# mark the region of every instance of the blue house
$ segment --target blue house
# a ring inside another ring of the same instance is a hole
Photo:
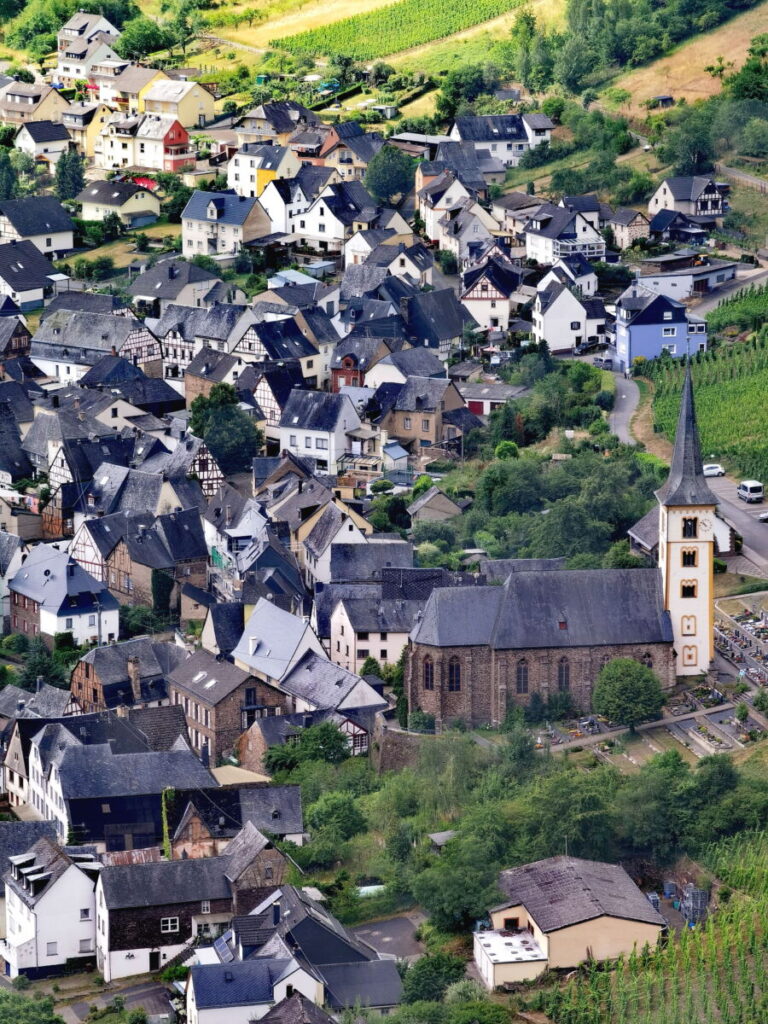
[[[616,315],[614,329],[614,341],[619,370],[630,368],[636,358],[654,359],[665,351],[674,357],[682,357],[689,351],[693,354],[707,349],[707,329],[705,321],[688,313],[683,304],[666,296],[649,292],[640,285],[634,283],[622,295],[616,303]]]

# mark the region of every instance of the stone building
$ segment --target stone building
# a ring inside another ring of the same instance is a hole
[[[699,675],[708,669],[713,655],[712,610],[713,522],[716,502],[703,475],[691,377],[687,369],[671,467],[667,483],[656,493],[659,504],[659,569],[563,570],[523,560],[509,562],[509,573],[503,586],[479,586],[473,590],[471,610],[461,590],[434,589],[411,634],[406,670],[406,691],[411,707],[434,715],[438,726],[457,718],[473,724],[502,723],[509,705],[527,705],[535,692],[544,700],[557,692],[569,692],[577,708],[589,710],[593,684],[601,668],[614,658],[631,657],[651,667],[665,688],[674,687],[677,675]]]

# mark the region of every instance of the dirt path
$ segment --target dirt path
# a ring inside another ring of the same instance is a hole
[[[630,421],[630,432],[635,439],[644,445],[647,451],[669,463],[672,456],[672,444],[661,434],[655,433],[653,429],[653,403],[654,385],[649,381],[645,381],[645,388],[641,389],[641,398],[638,407]]]

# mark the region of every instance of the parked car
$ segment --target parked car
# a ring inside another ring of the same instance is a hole
[[[761,482],[754,480],[745,480],[738,485],[737,492],[738,497],[748,503],[757,502],[762,502],[764,497],[764,489]]]
[[[593,365],[599,368],[607,370],[613,370],[613,362],[612,358],[608,357],[595,357],[593,360]]]
[[[758,521],[761,522],[768,522],[768,511],[767,511],[760,513],[757,517]]]
[[[723,466],[719,464],[705,464],[703,467],[703,475],[706,477],[719,477],[725,475],[725,471]]]

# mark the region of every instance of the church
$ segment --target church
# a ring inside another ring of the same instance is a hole
[[[434,715],[438,727],[458,719],[476,725],[502,723],[509,705],[525,706],[535,692],[545,701],[552,693],[569,692],[577,709],[590,710],[592,687],[601,668],[612,659],[629,656],[647,665],[657,674],[664,688],[672,688],[679,676],[697,676],[707,671],[713,656],[713,590],[715,498],[703,476],[690,367],[684,385],[671,468],[665,485],[657,492],[659,523],[659,563],[657,568],[580,570],[546,569],[522,559],[514,562],[503,586],[434,590],[411,633],[406,666],[406,692],[410,707]]]

